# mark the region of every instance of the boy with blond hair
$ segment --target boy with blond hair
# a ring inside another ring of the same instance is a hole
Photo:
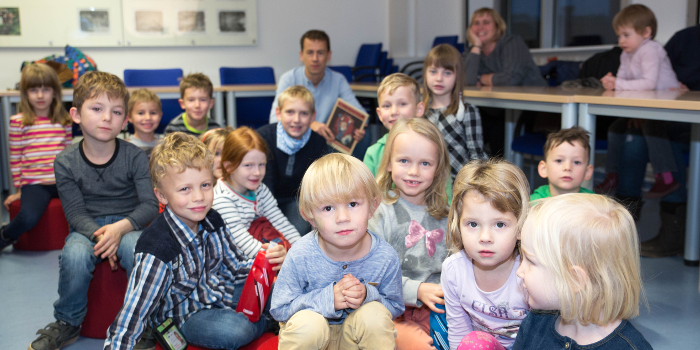
[[[150,161],[151,180],[156,196],[165,209],[144,232],[135,249],[135,273],[131,276],[123,307],[109,329],[104,349],[132,349],[148,324],[155,328],[170,319],[188,343],[220,349],[236,349],[261,336],[266,326],[265,316],[254,324],[242,313],[237,313],[235,309],[253,260],[247,258],[237,247],[221,216],[213,208],[213,183],[212,168],[214,156],[196,137],[179,132],[167,135],[162,143],[156,146]],[[272,264],[282,264],[285,252],[266,255]]]
[[[68,147],[56,157],[54,165],[57,187],[64,211],[71,230],[61,254],[59,270],[59,299],[54,305],[54,315],[56,320],[37,332],[40,336],[29,346],[29,350],[55,350],[73,342],[79,337],[80,328],[87,311],[87,292],[96,265],[106,259],[114,270],[118,269],[117,260],[130,276],[134,262],[134,248],[143,228],[157,216],[157,202],[151,188],[147,155],[137,147],[116,137],[126,124],[126,109],[129,99],[129,94],[123,82],[115,75],[104,72],[88,72],[80,78],[74,90],[73,107],[69,110],[73,122],[80,125],[84,139]]]
[[[165,134],[176,132],[183,132],[190,135],[199,136],[210,129],[220,128],[220,125],[213,120],[208,116],[209,112],[213,107],[215,101],[213,97],[213,86],[209,78],[205,75],[201,73],[193,73],[184,77],[180,84],[180,90],[181,98],[179,99],[180,107],[186,111],[170,121],[165,130]]]
[[[277,201],[282,212],[302,236],[311,230],[311,226],[299,215],[298,190],[305,172],[313,162],[331,151],[323,136],[312,131],[310,125],[314,122],[316,115],[314,98],[310,91],[301,85],[296,85],[286,89],[278,97],[278,106],[275,112],[278,122],[266,125],[256,131],[267,141],[270,153],[263,182],[270,190]]]
[[[367,224],[381,200],[380,191],[371,173],[359,160],[347,155],[333,153],[320,158],[309,167],[302,181],[300,192],[300,210],[304,218],[309,221],[315,230],[297,241],[288,256],[289,263],[283,265],[273,292],[270,313],[280,322],[279,349],[335,349],[339,348],[392,349],[396,347],[396,333],[392,319],[404,313],[401,272],[397,253],[390,245],[367,229]]]
[[[162,107],[160,99],[155,93],[147,89],[139,89],[130,93],[127,118],[134,128],[134,134],[130,135],[127,141],[142,149],[150,157],[151,151],[162,138],[162,134],[156,135],[155,131],[159,126],[162,115]]]
[[[580,187],[582,183],[590,179],[593,173],[593,167],[589,162],[591,151],[588,132],[580,127],[572,127],[548,135],[544,148],[544,159],[538,164],[538,172],[541,177],[548,179],[548,184],[538,187],[531,196],[531,200],[550,197],[568,193],[593,193],[593,191]]]
[[[425,110],[425,106],[421,99],[420,88],[418,83],[414,78],[402,73],[394,73],[384,78],[381,83],[377,91],[378,101],[377,114],[380,120],[387,130],[390,130],[396,121],[400,118],[410,118],[423,116]],[[373,145],[368,148],[363,161],[375,177],[377,175],[379,164],[382,158],[388,134],[386,134]]]

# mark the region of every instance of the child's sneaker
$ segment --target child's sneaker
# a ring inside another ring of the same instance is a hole
[[[666,183],[663,178],[663,177],[656,173],[655,178],[655,182],[650,190],[643,195],[647,199],[657,199],[662,198],[681,187],[680,184],[674,179],[671,183]]]
[[[5,226],[2,226],[0,229],[0,251],[1,251],[8,246],[16,242],[12,241],[14,240],[8,239],[6,238],[4,234],[5,232]]]
[[[74,342],[79,338],[80,328],[79,326],[72,326],[63,321],[49,323],[45,328],[39,330],[36,334],[41,335],[29,345],[29,350],[56,350],[61,348]]]

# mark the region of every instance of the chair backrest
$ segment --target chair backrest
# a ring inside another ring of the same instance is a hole
[[[225,67],[220,67],[220,79],[222,85],[233,85],[256,84],[275,84],[275,79],[273,67],[245,67],[241,68]]]
[[[458,51],[461,53],[463,53],[465,49],[465,43],[458,43],[457,46]]]
[[[459,36],[456,35],[452,36],[436,36],[433,42],[433,47],[434,47],[441,44],[449,44],[455,47],[455,48],[459,48],[458,47],[457,41],[458,43],[458,37]]]
[[[350,66],[344,65],[346,66],[328,66],[328,68],[339,73],[343,74],[349,83],[352,82],[352,69]]]
[[[270,112],[275,97],[240,97],[236,99],[236,124],[239,126],[247,126],[256,129],[264,125],[268,124]],[[270,84],[276,83],[273,67],[243,67],[239,68],[229,67],[220,67],[220,79],[222,85]]]
[[[127,87],[160,86],[179,86],[181,80],[183,76],[183,69],[124,69],[124,82]],[[165,128],[171,120],[178,116],[183,110],[176,99],[165,99],[161,101],[163,115],[159,126],[155,132],[158,133],[163,133]],[[128,128],[129,132],[133,134],[133,126],[129,123]]]
[[[377,44],[365,44],[361,45],[355,64],[355,68],[362,67],[374,67],[376,68],[361,69],[354,71],[354,81],[360,81],[369,82],[376,81],[376,76],[373,75],[377,73],[377,69],[380,68],[379,64],[382,46],[382,42]],[[369,75],[365,77],[360,77],[364,75]]]

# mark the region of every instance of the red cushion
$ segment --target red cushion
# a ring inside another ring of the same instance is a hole
[[[87,313],[83,322],[81,330],[81,335],[85,337],[102,339],[106,338],[106,334],[109,327],[116,317],[123,304],[128,282],[126,272],[123,268],[119,267],[118,271],[112,271],[109,262],[105,260],[96,265],[92,280],[89,286],[88,293]]]
[[[69,233],[69,226],[62,209],[61,202],[58,198],[53,198],[49,203],[48,207],[35,227],[31,230],[22,234],[18,240],[14,245],[14,249],[22,250],[35,251],[57,250],[63,248],[65,240]],[[21,207],[21,201],[17,200],[10,204],[10,218],[13,219],[18,215]]]
[[[271,333],[264,333],[261,337],[255,340],[249,344],[240,348],[240,350],[274,350],[278,349],[278,337]],[[209,350],[209,349],[188,344],[188,350]],[[156,350],[163,350],[163,348],[157,343]]]

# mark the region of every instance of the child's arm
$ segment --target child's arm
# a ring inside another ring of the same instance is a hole
[[[10,161],[10,166],[14,188],[20,189],[21,179],[22,156],[24,147],[22,141],[22,124],[21,120],[22,116],[18,114],[10,118],[9,135]]]
[[[454,265],[450,263],[455,260],[446,260],[443,264],[443,270],[441,276],[441,285],[443,288],[444,297],[445,301],[446,317],[448,325],[448,340],[451,348],[456,349],[462,338],[473,330],[470,316],[462,308],[460,302],[460,293],[458,285],[456,282],[460,275]]]
[[[149,223],[155,219],[158,214],[158,202],[153,191],[148,164],[148,157],[141,149],[135,148],[138,150],[133,158],[133,179],[137,196],[139,200],[139,204],[126,218],[131,224],[134,230],[140,230],[146,227]]]
[[[623,75],[618,74],[618,75],[615,81],[615,90],[655,90],[658,80],[661,62],[663,57],[659,57],[653,52],[649,50],[644,50],[636,54],[640,56],[638,62],[635,58],[636,63],[641,64],[642,77],[637,79],[628,79]],[[625,72],[628,70],[619,69],[618,72]]]
[[[376,287],[369,283],[375,281],[364,281],[364,285],[366,289],[366,296],[363,304],[374,301],[378,301],[384,305],[392,315],[393,319],[399,316],[405,311],[405,307],[402,296],[402,279],[400,265],[397,254],[392,250],[393,254],[385,259],[378,259],[377,264],[388,264],[385,270],[382,278]]]
[[[221,236],[222,244],[229,249],[224,249],[224,258],[223,262],[224,268],[221,269],[221,273],[224,277],[225,285],[225,289],[229,291],[229,295],[233,295],[234,288],[242,288],[253,264],[254,258],[250,258],[239,249],[233,239],[233,237],[228,230],[228,228],[224,228],[225,232]]]
[[[270,222],[274,228],[281,232],[290,244],[294,244],[301,236],[294,226],[290,223],[288,219],[281,211],[276,200],[268,188],[263,184],[261,184],[257,194],[258,198],[258,208],[260,216],[266,217]]]
[[[138,252],[135,256],[135,265],[130,277],[124,303],[115,320],[109,328],[104,346],[104,350],[121,349],[133,349],[143,333],[148,317],[155,311],[159,304],[161,297],[166,292],[166,286],[171,282],[171,270],[170,266],[152,255]]]
[[[465,113],[463,122],[464,136],[466,143],[465,147],[467,148],[470,160],[479,159],[488,160],[488,156],[484,150],[483,140],[483,136],[480,131],[482,130],[481,119],[478,108],[468,103],[462,101],[465,107]]]
[[[69,124],[65,126],[65,147],[67,147],[71,145],[72,143],[72,124]]]
[[[80,187],[77,185],[68,160],[61,156],[65,153],[61,153],[56,158],[54,162],[54,169],[57,189],[66,218],[71,228],[77,232],[84,235],[92,241],[96,241],[96,236],[93,235],[100,227],[88,213]]]
[[[263,243],[252,237],[252,236],[248,231],[248,227],[243,224],[243,220],[239,212],[239,208],[234,204],[234,199],[226,195],[215,195],[213,207],[222,217],[232,237],[235,242],[235,246],[249,258],[254,259]]]

